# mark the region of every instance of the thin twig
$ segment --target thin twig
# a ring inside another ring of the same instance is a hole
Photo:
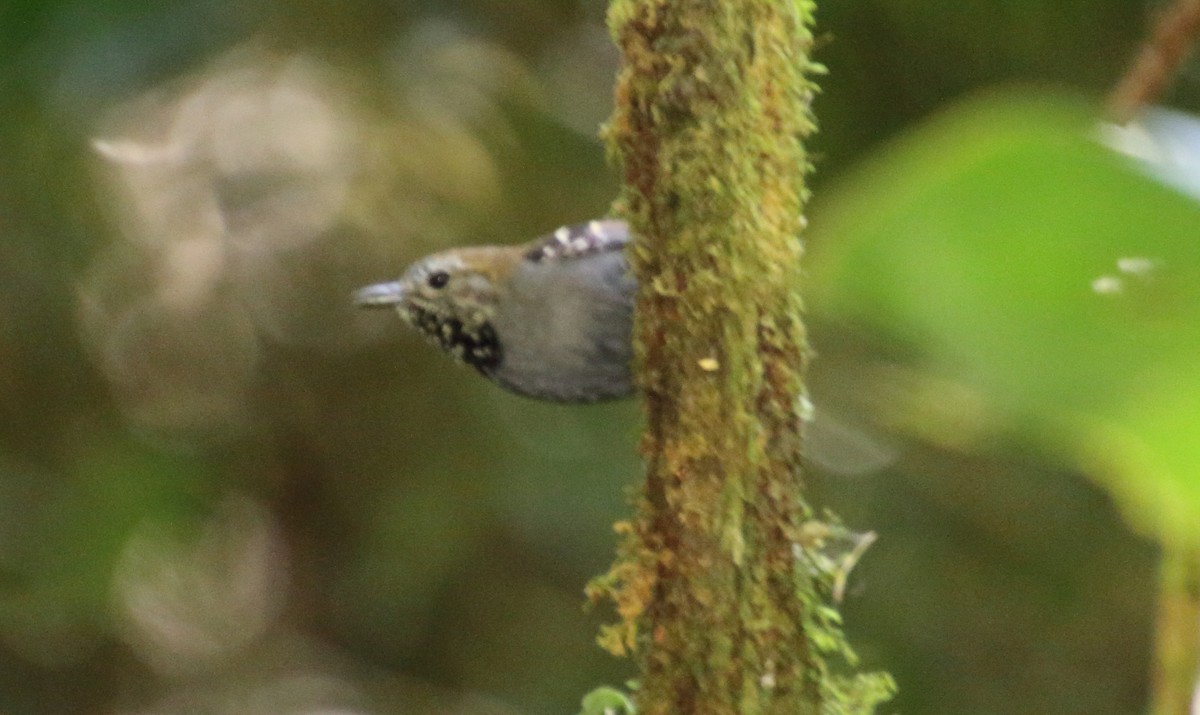
[[[1115,122],[1123,124],[1134,118],[1141,108],[1157,99],[1192,52],[1200,29],[1200,0],[1175,0],[1174,4],[1163,13],[1154,24],[1150,37],[1131,66],[1113,90],[1108,99],[1108,115]]]

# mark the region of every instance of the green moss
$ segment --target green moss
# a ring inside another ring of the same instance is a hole
[[[813,566],[803,532],[812,512],[802,495],[800,398],[808,352],[800,298],[804,184],[810,165],[803,140],[816,129],[809,107],[816,88],[810,77],[821,69],[810,60],[812,3],[759,0],[614,0],[609,27],[625,58],[616,91],[616,111],[606,130],[611,152],[624,173],[625,189],[617,205],[639,235],[630,255],[641,286],[636,309],[637,369],[645,400],[647,478],[634,521],[620,527],[624,535],[616,565],[590,587],[591,596],[615,599],[621,621],[602,632],[601,642],[613,652],[634,654],[642,671],[636,699],[642,713],[866,713],[891,691],[890,679],[834,676],[827,659],[853,660],[829,600],[835,576]]]

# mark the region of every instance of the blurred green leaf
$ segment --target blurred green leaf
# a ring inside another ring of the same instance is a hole
[[[929,371],[974,386],[1000,407],[1032,421],[1044,442],[1066,439],[1069,449],[1114,492],[1134,522],[1169,540],[1200,540],[1200,445],[1194,425],[1200,397],[1200,205],[1148,177],[1139,167],[1094,141],[1095,119],[1086,107],[1064,99],[1027,93],[998,95],[966,103],[895,145],[829,195],[814,223],[820,250],[811,263],[815,305],[836,318],[875,329],[917,351]]]
[[[630,698],[625,693],[608,686],[601,686],[591,691],[582,698],[580,715],[636,715],[636,707]]]

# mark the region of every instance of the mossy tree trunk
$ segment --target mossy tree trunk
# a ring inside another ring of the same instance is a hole
[[[867,712],[891,690],[888,677],[864,680],[832,676],[824,658],[847,654],[835,611],[827,602],[833,577],[816,552],[826,525],[815,529],[801,479],[805,368],[808,352],[800,299],[804,182],[810,163],[803,140],[815,130],[810,108],[817,66],[810,59],[813,3],[802,0],[613,0],[608,21],[624,58],[608,138],[626,179],[620,206],[638,236],[631,258],[641,286],[636,309],[637,368],[646,406],[646,431],[642,448],[649,466],[637,516],[623,527],[625,538],[618,561],[593,592],[615,599],[622,621],[601,634],[607,648],[634,654],[642,671],[636,700],[643,713],[808,713]]]

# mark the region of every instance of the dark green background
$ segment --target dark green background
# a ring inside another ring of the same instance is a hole
[[[412,258],[455,243],[514,242],[605,211],[618,186],[593,129],[608,114],[616,53],[605,43],[602,2],[470,0],[458,2],[6,2],[0,16],[0,713],[390,712],[572,713],[586,690],[633,674],[592,644],[600,614],[583,612],[582,585],[609,563],[625,491],[639,479],[636,403],[564,408],[514,398],[446,361],[385,315],[356,315],[347,300],[355,286],[396,276]],[[932,440],[937,426],[874,424],[868,398],[913,375],[889,367],[905,361],[885,341],[815,313],[817,403],[844,417],[886,454],[882,471],[814,480],[851,526],[881,534],[854,574],[845,610],[849,633],[870,668],[891,668],[902,691],[887,713],[1136,713],[1145,704],[1154,580],[1154,548],[1127,531],[1105,495],[998,421],[969,440]],[[831,69],[819,98],[813,225],[821,222],[821,190],[895,136],[978,89],[1020,82],[1099,100],[1125,67],[1155,3],[1109,0],[835,0],[820,7],[820,58]],[[1171,96],[1186,108],[1199,87],[1186,71]]]

